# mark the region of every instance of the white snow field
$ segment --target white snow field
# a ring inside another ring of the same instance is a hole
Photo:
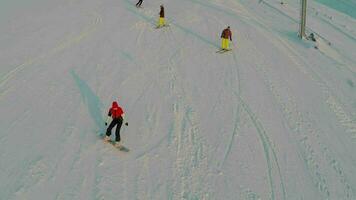
[[[133,0],[0,0],[0,199],[55,200],[79,199],[86,200],[136,199],[141,200],[175,199],[250,200],[356,200],[356,35],[356,0],[308,1],[307,33],[315,32],[317,39],[317,50],[314,43],[297,37],[300,1],[285,0],[283,5],[279,0],[151,0],[143,1],[143,8],[137,9]],[[117,100],[125,111],[129,126],[123,126],[121,134],[123,143],[131,152],[122,152],[103,142],[98,135],[105,133],[104,121],[113,100]],[[219,55],[220,34],[230,24],[233,34],[233,50]],[[155,30],[160,3],[165,5],[166,19],[170,26]],[[351,9],[345,12],[337,6],[342,4]]]

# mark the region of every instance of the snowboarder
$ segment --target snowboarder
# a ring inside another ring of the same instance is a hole
[[[230,28],[230,26],[227,27],[227,28],[223,30],[221,36],[222,40],[221,47],[222,45],[221,49],[224,50],[230,50],[229,47],[229,38],[232,43],[232,34]]]
[[[165,26],[165,21],[164,14],[165,16],[164,12],[164,8],[163,4],[161,5],[160,6],[159,19],[157,28],[164,26]]]
[[[141,7],[141,5],[143,1],[144,0],[140,0],[136,3],[136,7]]]
[[[109,117],[113,118],[112,119],[112,120],[109,126],[108,126],[104,140],[108,142],[110,141],[110,137],[112,128],[116,125],[116,129],[115,134],[116,134],[115,143],[115,147],[120,147],[122,146],[120,142],[121,138],[120,137],[120,131],[123,121],[124,116],[124,112],[122,108],[120,107],[116,101],[115,100],[112,104],[112,106],[109,110],[107,119],[105,123],[106,126],[108,123]],[[126,121],[125,125],[128,126],[128,124]]]

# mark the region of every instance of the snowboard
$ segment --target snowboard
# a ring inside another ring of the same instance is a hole
[[[218,53],[223,53],[228,52],[233,50],[231,49],[221,49],[215,52]]]
[[[101,139],[105,142],[103,143],[107,143],[111,145],[115,148],[121,151],[125,152],[129,152],[130,150],[126,147],[122,145],[120,146],[122,147],[115,147],[115,141],[110,141],[112,140],[108,141],[105,141],[104,139],[105,135],[101,137],[103,138]]]

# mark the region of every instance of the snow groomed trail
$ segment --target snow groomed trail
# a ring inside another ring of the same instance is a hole
[[[354,154],[356,139],[356,23],[352,13],[342,13],[344,8],[334,8],[330,0],[326,5],[310,1],[308,11],[308,30],[317,33],[318,49],[311,42],[297,39],[299,2],[287,2],[282,5],[276,0],[220,0],[145,1],[142,9],[137,9],[132,0],[83,0],[49,1],[35,0],[27,4],[4,2],[0,31],[0,128],[0,199],[250,199],[344,199],[351,200],[356,198],[356,158]],[[121,152],[102,142],[99,135],[105,132],[104,122],[108,108],[115,99],[124,108],[129,126],[123,126],[121,137],[130,152]],[[227,25],[231,26],[233,34],[233,51],[217,54],[220,33]],[[165,5],[168,27],[155,29],[160,3]]]

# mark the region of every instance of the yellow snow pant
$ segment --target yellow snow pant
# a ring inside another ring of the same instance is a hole
[[[165,19],[161,17],[160,17],[158,22],[158,26],[164,26],[165,24]]]
[[[223,46],[220,48],[225,49],[229,49],[229,39],[222,38],[222,42],[221,46]]]

